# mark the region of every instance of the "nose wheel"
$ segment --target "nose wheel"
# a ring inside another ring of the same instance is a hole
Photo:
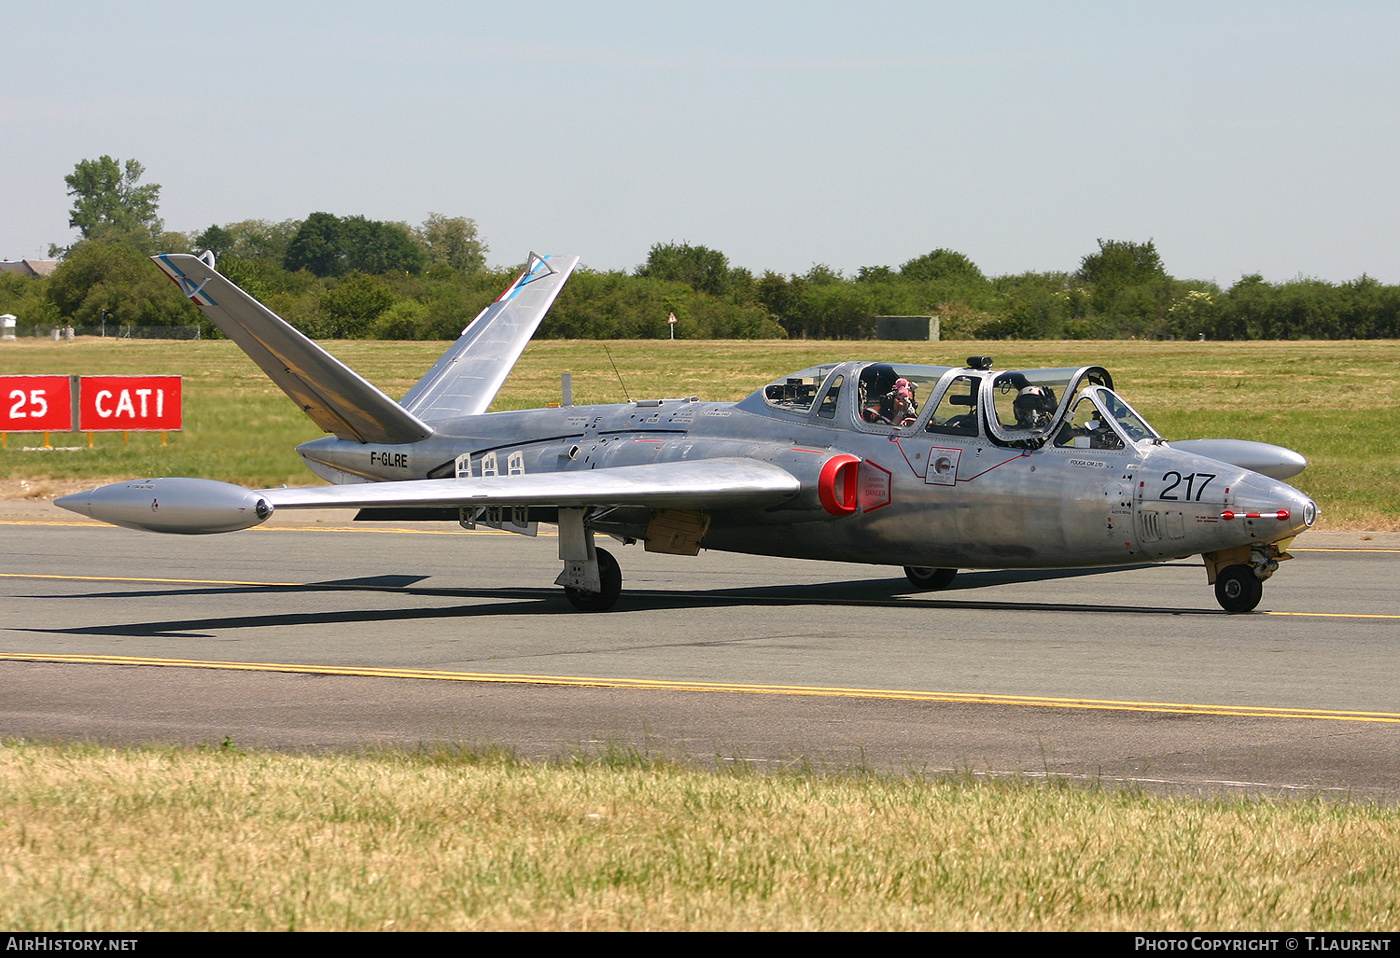
[[[1217,600],[1224,610],[1232,614],[1246,613],[1255,609],[1262,597],[1263,583],[1250,565],[1233,565],[1219,571],[1215,583],[1215,592]]]

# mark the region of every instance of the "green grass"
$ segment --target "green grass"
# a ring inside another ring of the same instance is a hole
[[[781,374],[820,362],[852,358],[885,358],[908,362],[956,365],[973,353],[991,353],[998,368],[1102,364],[1113,373],[1118,390],[1168,438],[1229,437],[1273,442],[1296,449],[1309,458],[1310,468],[1294,482],[1317,500],[1323,513],[1320,528],[1400,529],[1400,341],[1175,342],[975,342],[921,343],[787,341],[659,341],[607,342],[632,398],[698,396],[703,399],[736,400]],[[94,452],[24,453],[17,447],[38,444],[37,437],[10,436],[8,449],[0,452],[0,474],[13,478],[93,478],[180,475],[220,478],[255,486],[313,481],[291,449],[321,433],[228,341],[164,342],[81,340],[73,344],[27,341],[0,346],[0,373],[172,373],[186,376],[186,429],[162,449],[159,435],[98,436]],[[559,398],[561,371],[572,372],[576,403],[620,402],[624,395],[602,342],[541,340],[530,344],[498,398],[496,408],[533,408]],[[393,397],[401,396],[444,350],[445,343],[328,342],[329,350]],[[83,445],[83,437],[63,435],[55,445]]]
[[[625,755],[537,764],[461,751],[363,757],[245,754],[228,744],[192,750],[0,745],[0,926],[18,930],[581,930],[698,929],[1331,930],[1393,928],[1400,919],[1400,808],[1319,801],[1166,799],[1135,792],[959,777],[935,780],[867,774],[756,774],[741,767],[717,773]]]

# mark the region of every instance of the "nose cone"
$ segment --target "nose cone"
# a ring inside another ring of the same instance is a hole
[[[1237,485],[1221,517],[1227,521],[1246,523],[1255,538],[1265,542],[1271,542],[1297,535],[1313,525],[1318,515],[1316,504],[1302,492],[1283,482],[1256,474],[1244,478]]]
[[[94,489],[54,499],[54,505],[89,518],[95,518],[92,513],[90,503]]]

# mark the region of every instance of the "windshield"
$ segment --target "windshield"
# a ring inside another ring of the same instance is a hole
[[[1056,434],[1054,446],[1064,448],[1084,448],[1102,450],[1123,450],[1127,444],[1159,436],[1126,402],[1106,388],[1085,389],[1076,402],[1070,415]]]
[[[1095,398],[1102,400],[1104,407],[1123,433],[1132,441],[1147,439],[1160,438],[1159,434],[1149,425],[1123,400],[1109,389],[1094,390]]]

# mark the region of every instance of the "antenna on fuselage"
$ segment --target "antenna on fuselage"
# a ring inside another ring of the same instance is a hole
[[[619,370],[605,342],[603,346],[613,367],[624,393],[625,400],[630,403],[630,396],[627,391]]]

